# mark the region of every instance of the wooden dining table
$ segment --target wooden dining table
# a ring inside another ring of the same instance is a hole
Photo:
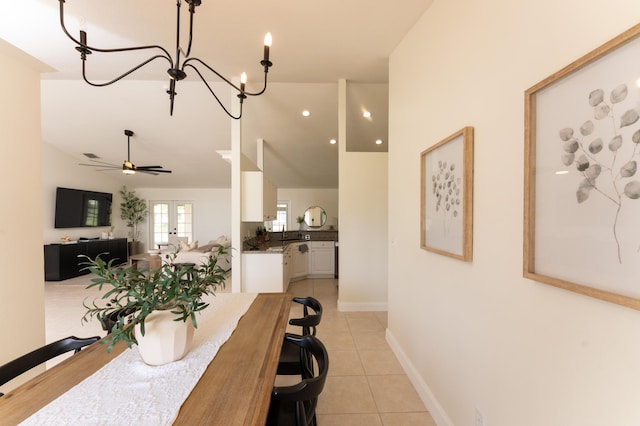
[[[180,409],[174,425],[264,425],[266,421],[282,343],[288,320],[291,303],[291,295],[287,293],[260,293],[255,299],[238,324],[232,335],[221,347]],[[109,354],[104,345],[94,344],[29,381],[0,397],[0,425],[18,424],[91,375],[126,349],[125,344],[117,344]]]

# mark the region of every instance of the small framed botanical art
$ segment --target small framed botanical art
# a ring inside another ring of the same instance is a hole
[[[465,261],[472,261],[473,191],[473,127],[465,127],[421,153],[421,240],[421,248],[433,252]]]
[[[525,91],[525,186],[523,275],[527,278],[632,308],[640,309],[640,175],[638,168],[640,160],[640,74],[637,66],[640,55],[640,25],[637,25]]]

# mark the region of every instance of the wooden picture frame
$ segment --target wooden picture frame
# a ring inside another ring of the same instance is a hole
[[[640,260],[640,172],[636,172],[640,157],[640,85],[637,62],[640,52],[640,25],[636,25],[525,91],[525,174],[523,275],[527,278],[599,299],[640,310],[640,269],[636,266]]]
[[[422,249],[468,262],[472,261],[473,207],[473,127],[465,127],[422,152],[420,157],[421,171],[420,176],[421,200],[420,245]]]

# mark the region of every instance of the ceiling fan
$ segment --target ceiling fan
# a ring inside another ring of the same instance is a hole
[[[122,166],[104,162],[93,159],[89,159],[95,164],[80,164],[78,165],[87,166],[98,167],[97,171],[101,171],[122,170],[123,174],[132,175],[137,172],[157,175],[160,173],[171,173],[171,170],[166,170],[161,166],[137,166],[132,163],[130,157],[130,137],[134,135],[134,132],[130,130],[124,130],[124,133],[127,137],[127,159],[123,162]]]

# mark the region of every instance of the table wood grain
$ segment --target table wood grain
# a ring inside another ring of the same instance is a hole
[[[260,293],[237,325],[232,335],[220,349],[181,408],[174,425],[196,424],[219,425],[264,425],[268,412],[271,392],[275,378],[282,341],[286,329],[291,303],[291,295],[287,293]],[[0,424],[5,425],[18,424],[95,372],[127,348],[124,344],[119,344],[108,354],[104,345],[94,344],[10,392],[0,398]]]

